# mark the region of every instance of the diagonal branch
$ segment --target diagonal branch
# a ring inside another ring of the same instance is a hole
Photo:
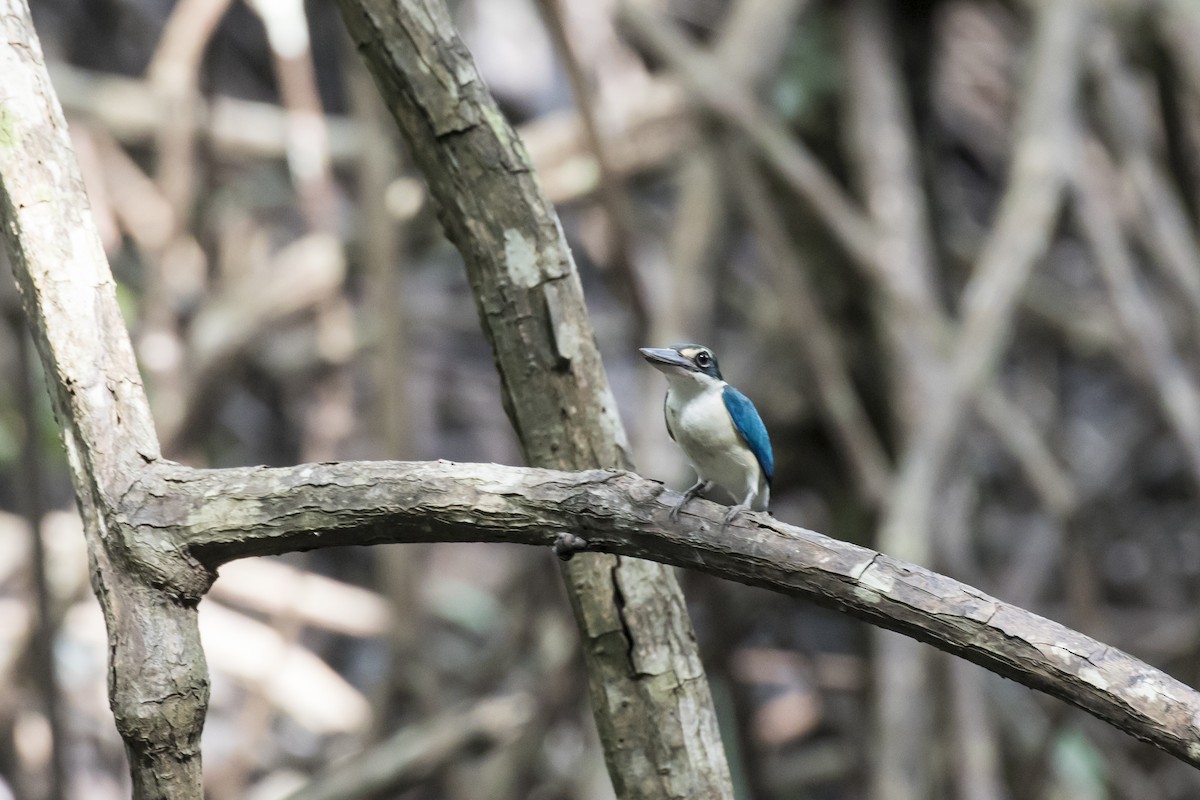
[[[1063,700],[1191,764],[1200,766],[1200,693],[1131,656],[1070,629],[919,566],[754,513],[721,531],[722,506],[694,500],[676,525],[667,516],[678,495],[632,473],[598,470],[574,473],[487,464],[436,462],[344,462],[271,469],[260,467],[209,472],[165,465],[148,471],[123,501],[120,517],[131,538],[130,549],[160,559],[168,542],[212,568],[239,557],[322,547],[399,542],[452,541],[503,542],[551,546],[565,530],[585,539],[590,549],[652,559],[817,602],[928,643]]]
[[[900,550],[918,562],[928,561],[928,543],[912,539],[925,529],[938,483],[972,401],[990,376],[1006,339],[1021,291],[1048,244],[1059,213],[1073,141],[1072,126],[1083,36],[1089,6],[1076,0],[1038,5],[1033,46],[1007,188],[960,303],[962,320],[951,361],[947,385],[923,417],[901,465],[892,504],[880,530],[881,547]]]
[[[448,237],[462,253],[485,335],[490,342],[501,379],[504,405],[529,464],[564,469],[630,466],[626,440],[591,327],[579,279],[556,214],[541,192],[525,148],[488,93],[441,0],[396,4],[382,0],[340,0],[343,17],[428,182]],[[617,797],[733,797],[732,784],[709,690],[681,590],[673,572],[655,563],[591,554],[567,563],[563,574],[582,640],[592,705]]]
[[[426,780],[466,753],[476,754],[511,740],[529,724],[534,714],[535,704],[528,694],[515,694],[485,699],[471,708],[443,713],[431,720],[409,726],[369,749],[341,762],[289,796],[285,800],[367,800],[387,795],[393,796]]]
[[[1105,168],[1103,152],[1096,141],[1088,141],[1090,146],[1072,172],[1072,198],[1081,231],[1091,250],[1117,319],[1127,338],[1134,368],[1149,384],[1165,418],[1174,431],[1186,456],[1194,481],[1200,482],[1200,390],[1184,362],[1175,351],[1167,325],[1149,293],[1140,285],[1133,254],[1122,233],[1119,217],[1101,180]]]
[[[901,184],[915,179],[903,162],[914,157],[902,143],[898,156],[895,144],[870,141],[871,165],[880,170],[869,182],[884,196],[871,203],[873,211],[887,205],[890,214],[887,220],[868,219],[811,151],[788,131],[784,123],[755,101],[751,91],[739,83],[738,69],[725,68],[719,58],[690,43],[660,17],[625,1],[617,9],[629,36],[672,69],[693,100],[752,144],[761,160],[802,199],[808,200],[818,218],[842,244],[851,261],[879,292],[879,301],[893,323],[907,361],[928,379],[935,370],[944,370],[945,349],[958,333],[926,286],[929,278],[919,272],[930,267],[918,249],[926,245],[917,229],[925,215],[908,208],[892,216],[897,190],[909,191]],[[1069,483],[1047,448],[1035,438],[1025,437],[1018,444],[1003,430],[996,432],[1028,475],[1032,486],[1055,509],[1060,505],[1059,489]],[[1009,402],[993,379],[979,389],[990,411],[1002,410],[1006,418],[1027,429],[1034,427],[1021,410]],[[926,409],[937,392],[932,387],[922,395],[906,390],[906,406]],[[862,119],[861,123],[875,134],[884,128],[901,135],[896,119]],[[879,81],[888,80],[885,70],[875,70],[867,77]],[[891,114],[899,113],[898,97],[887,100]],[[994,427],[998,414],[984,413],[985,420]],[[875,158],[875,150],[886,150],[887,158]],[[898,236],[910,237],[901,247],[895,242]],[[874,87],[873,94],[897,89]],[[1052,475],[1052,487],[1042,481]]]
[[[611,276],[613,288],[627,305],[632,321],[629,337],[632,342],[643,342],[650,329],[650,315],[634,249],[635,213],[624,182],[614,168],[609,145],[599,123],[594,95],[586,70],[577,53],[568,28],[567,13],[561,0],[539,0],[538,7],[567,75],[585,142],[596,164],[599,201],[607,217],[607,232],[610,266],[604,273]]]
[[[695,99],[712,114],[743,134],[761,153],[764,159],[810,206],[849,255],[869,270],[875,268],[876,235],[870,223],[845,190],[810,151],[794,139],[784,122],[756,101],[736,76],[726,69],[718,58],[691,47],[683,35],[637,3],[623,0],[618,5],[618,19],[636,43],[676,67],[678,77]]]
[[[150,586],[116,543],[121,537],[111,511],[141,469],[159,458],[159,446],[101,242],[92,219],[62,112],[53,92],[25,0],[0,0],[0,72],[4,77],[0,98],[0,219],[26,313],[45,370],[85,525],[93,584],[108,627],[110,701],[129,759],[135,798],[202,798],[199,743],[209,689],[196,615],[197,584],[171,584],[169,588]]]

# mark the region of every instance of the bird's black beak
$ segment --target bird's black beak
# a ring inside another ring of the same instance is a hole
[[[687,370],[693,370],[694,366],[691,362],[676,351],[669,348],[640,348],[639,351],[652,366],[663,371],[667,371],[672,368]]]

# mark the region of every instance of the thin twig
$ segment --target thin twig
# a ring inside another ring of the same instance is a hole
[[[809,0],[738,0],[731,3],[721,23],[713,49],[713,54],[729,73],[731,79],[741,83],[747,92],[753,92],[770,76],[774,74],[793,38],[795,24],[809,4]]]
[[[282,105],[286,111],[287,160],[292,179],[309,231],[337,232],[337,192],[331,169],[328,128],[317,84],[309,33],[309,23],[302,0],[249,0],[249,4],[263,21],[271,51],[273,68]]]
[[[929,229],[928,203],[920,178],[916,138],[900,79],[901,65],[890,35],[895,20],[884,4],[874,0],[858,0],[845,5],[844,61],[847,71],[849,140],[870,218],[877,231],[873,270],[868,272],[881,296],[874,307],[889,343],[892,371],[892,409],[901,442],[907,441],[938,387],[942,369],[941,344],[947,340],[939,327],[950,327],[935,290],[936,262]]]
[[[948,664],[950,697],[955,728],[956,756],[953,760],[957,791],[955,796],[962,800],[1002,800],[1005,796],[1002,786],[1000,757],[989,706],[989,697],[983,689],[990,676],[976,667],[956,658]]]
[[[191,206],[194,181],[194,152],[199,72],[205,51],[221,20],[233,0],[181,0],[172,10],[146,71],[147,77],[167,112],[161,116],[157,140],[158,167],[157,177],[164,194],[179,217],[186,218],[185,211]]]
[[[1197,113],[1200,108],[1200,52],[1194,44],[1200,40],[1200,8],[1188,0],[1166,0],[1150,6],[1154,32],[1162,50],[1159,74],[1160,94],[1169,126],[1174,122],[1181,128],[1195,128]],[[1193,150],[1192,139],[1184,130],[1177,130],[1177,140],[1169,141],[1170,159],[1180,185],[1182,200],[1189,209],[1193,225],[1200,223],[1196,216],[1200,192],[1200,165]]]
[[[154,411],[169,425],[177,422],[187,402],[187,382],[184,376],[180,311],[203,292],[207,271],[203,253],[185,229],[193,208],[197,179],[196,136],[200,73],[204,54],[232,0],[183,0],[173,8],[145,73],[161,111],[155,136],[155,157],[154,181],[169,209],[157,248],[143,250],[146,266],[143,313],[138,334],[138,346],[143,358],[143,364],[154,386]]]

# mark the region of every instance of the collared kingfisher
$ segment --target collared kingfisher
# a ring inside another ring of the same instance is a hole
[[[709,348],[696,344],[680,344],[667,348],[643,348],[639,351],[649,363],[664,374],[668,381],[664,410],[668,434],[683,450],[697,475],[697,480],[670,513],[671,521],[676,520],[683,504],[716,486],[724,490],[737,502],[725,515],[722,528],[745,510],[764,511],[768,508],[773,471],[773,455],[767,431],[754,405],[746,396],[723,380],[715,355]]]

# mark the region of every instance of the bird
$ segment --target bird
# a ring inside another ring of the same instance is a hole
[[[668,518],[677,522],[679,511],[689,500],[717,486],[739,501],[723,516],[722,529],[745,510],[764,511],[768,508],[774,470],[772,449],[766,427],[751,400],[723,379],[714,353],[710,348],[697,344],[678,344],[667,348],[639,348],[641,355],[667,378],[668,386],[664,402],[664,413],[668,434],[681,448],[697,474],[697,480],[671,510]]]

